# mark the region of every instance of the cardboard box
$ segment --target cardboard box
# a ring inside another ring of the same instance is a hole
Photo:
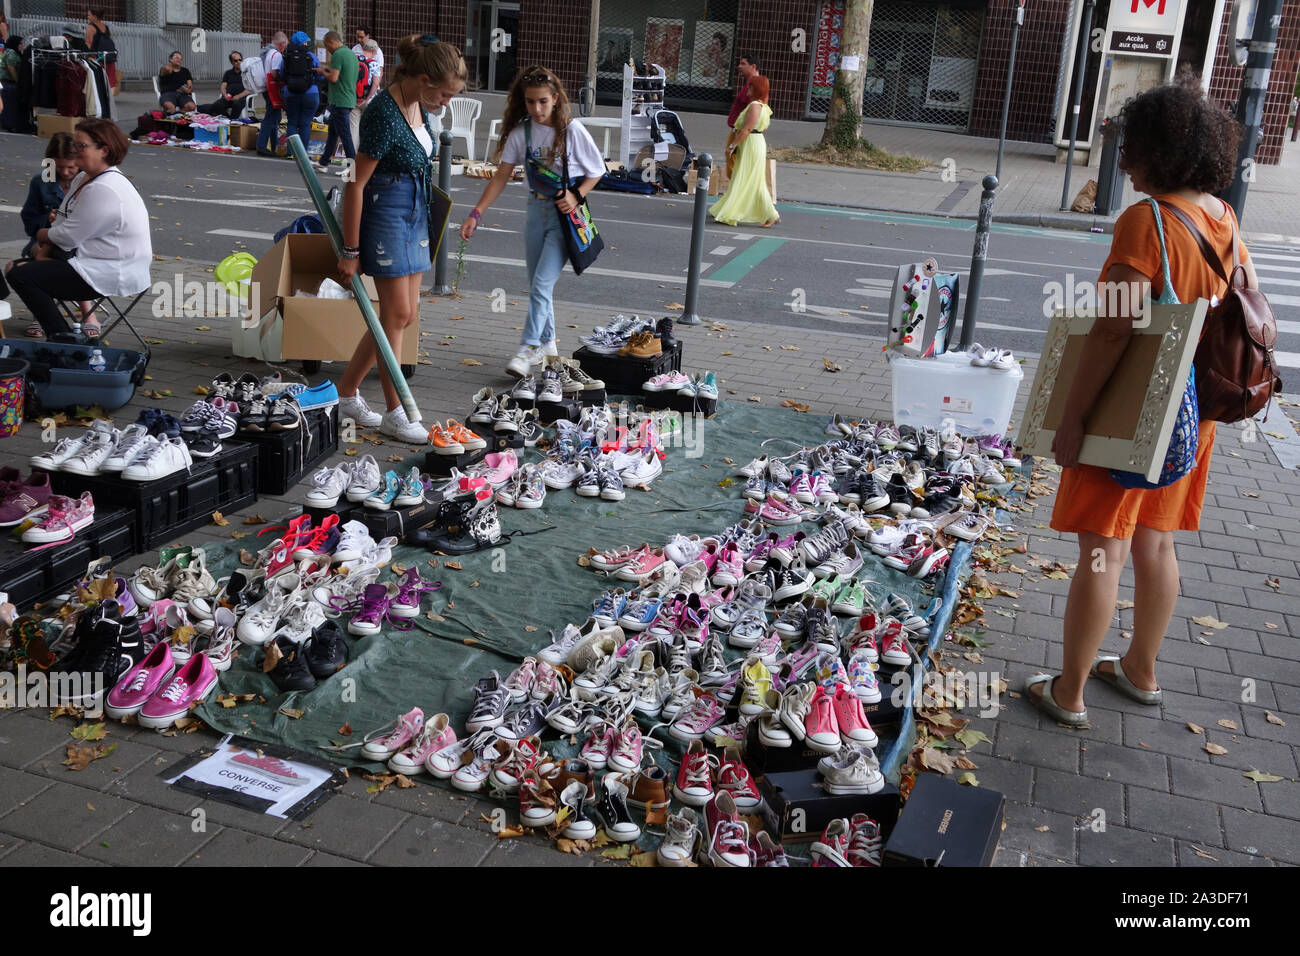
[[[276,361],[290,359],[332,361],[348,361],[361,337],[369,333],[358,305],[354,299],[336,300],[294,295],[297,290],[316,291],[324,277],[336,278],[337,260],[329,236],[320,234],[288,234],[257,262],[252,275],[252,286],[259,314],[259,324],[245,329],[238,318],[232,319],[232,350],[236,356]],[[420,338],[418,320],[405,333],[399,363],[415,366]],[[362,278],[373,307],[378,312],[377,292],[371,277]]]
[[[899,793],[896,785],[887,782],[882,790],[874,794],[833,795],[827,792],[819,772],[815,769],[767,774],[756,779],[764,801],[763,816],[768,829],[786,843],[810,842],[819,839],[827,823],[836,818],[848,819],[857,813],[865,813],[880,825],[882,834],[888,834],[898,820]]]
[[[230,128],[230,144],[244,150],[255,151],[261,124],[232,124]]]
[[[38,135],[43,138],[49,138],[58,132],[74,133],[76,126],[84,117],[71,117],[54,114],[38,114],[37,119]]]
[[[1000,837],[1005,801],[1002,793],[988,789],[960,785],[949,779],[926,773],[919,773],[906,804],[885,845],[881,864],[887,866],[990,867]]]

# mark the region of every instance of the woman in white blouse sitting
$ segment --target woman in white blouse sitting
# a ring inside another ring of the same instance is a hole
[[[135,295],[150,287],[152,251],[147,207],[131,183],[118,167],[128,150],[128,140],[116,124],[106,119],[85,119],[78,124],[73,138],[77,164],[81,171],[72,182],[51,226],[36,233],[37,259],[16,264],[7,275],[8,282],[49,337],[72,331],[58,306],[59,301]],[[98,331],[92,323],[83,330],[92,336]]]

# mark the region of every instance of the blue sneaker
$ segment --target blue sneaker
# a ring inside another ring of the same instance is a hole
[[[618,624],[626,630],[638,632],[643,631],[655,620],[663,604],[663,599],[659,595],[649,597],[639,597],[628,601],[623,612],[618,618]]]
[[[401,492],[403,480],[396,471],[390,470],[385,473],[381,486],[363,502],[366,507],[381,510],[389,510]]]
[[[335,384],[327,379],[313,386],[309,387],[299,383],[289,383],[281,393],[271,397],[273,399],[285,395],[294,397],[303,411],[326,408],[338,405],[339,397]]]
[[[622,587],[614,590],[607,590],[593,604],[592,618],[604,627],[612,627],[623,612],[628,602],[626,592]]]

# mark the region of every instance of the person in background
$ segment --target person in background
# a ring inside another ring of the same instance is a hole
[[[352,48],[352,52],[358,56],[365,56],[371,60],[376,72],[375,89],[378,89],[379,76],[383,71],[385,64],[384,54],[368,28],[358,26],[354,31],[356,42]],[[373,48],[368,45],[374,43]]]
[[[160,69],[158,79],[160,91],[159,102],[165,113],[171,114],[177,112],[178,108],[183,111],[192,111],[197,108],[193,97],[194,85],[191,73],[183,64],[183,57],[180,51],[173,51],[169,56],[168,62]]]
[[[20,51],[23,37],[12,35],[4,45],[3,52],[0,56],[0,81],[7,85],[16,85],[19,81],[19,73],[22,61]]]
[[[735,162],[733,151],[729,148],[735,143],[737,120],[748,105],[761,94],[762,101],[766,102],[769,94],[768,80],[760,75],[758,61],[753,55],[745,54],[738,59],[737,72],[742,82],[741,88],[736,95],[728,115],[728,135],[726,143],[726,172],[728,179],[731,177]]]
[[[116,46],[109,28],[103,19],[107,14],[106,8],[92,8],[88,14],[88,24],[84,38],[87,49],[93,52],[104,54],[102,58],[107,74],[108,86],[115,91],[118,89],[118,77],[116,65]]]
[[[562,231],[565,226],[560,217],[572,212],[600,180],[606,170],[602,153],[581,123],[571,119],[569,99],[560,79],[546,67],[532,66],[518,73],[507,95],[500,139],[496,150],[499,166],[474,208],[461,224],[461,239],[470,240],[481,217],[506,188],[517,165],[525,164],[531,197],[527,205],[525,228],[525,256],[530,288],[529,308],[518,352],[506,366],[507,373],[523,379],[537,365],[558,354],[552,297],[554,287],[568,259]],[[566,164],[571,178],[561,184],[553,181],[564,176]]]
[[[747,86],[752,99],[737,117],[728,148],[728,164],[732,165],[725,193],[709,211],[715,220],[733,226],[745,223],[761,223],[765,229],[781,221],[767,186],[767,149],[763,132],[769,124],[773,112],[767,102],[768,90],[766,78],[754,75]]]
[[[468,72],[460,51],[451,44],[434,42],[431,37],[410,35],[399,43],[400,60],[390,84],[364,113],[354,176],[345,187],[342,220],[344,248],[338,267],[342,283],[348,288],[358,271],[373,277],[379,298],[379,318],[394,354],[400,357],[405,330],[419,319],[420,280],[430,266],[432,246],[429,230],[429,204],[434,184],[432,161],[435,141],[427,113],[440,109],[464,88]],[[340,417],[408,442],[421,443],[427,440],[427,426],[409,421],[383,365],[378,366],[387,410],[382,416],[370,410],[358,389],[378,359],[375,342],[368,333],[362,337],[338,385]]]
[[[358,145],[360,141],[360,122],[363,111],[382,91],[382,54],[376,41],[372,38],[368,38],[362,46],[364,52],[358,56],[363,56],[370,62],[371,80],[369,92],[365,99],[359,102],[357,108],[350,112],[350,120],[353,143]]]
[[[39,230],[53,224],[66,192],[78,171],[72,133],[57,132],[51,138],[43,155],[51,164],[43,164],[43,170],[32,177],[29,184],[28,195],[19,214],[29,240],[22,250],[19,259],[6,265],[4,271],[6,275],[16,264],[35,259],[37,251],[36,235]],[[83,319],[83,329],[91,338],[98,333],[98,323],[89,318],[92,312],[92,302],[80,302]],[[27,337],[38,338],[44,337],[44,331],[39,324],[34,323],[26,331]],[[44,169],[49,169],[52,176],[46,173]]]
[[[232,68],[224,72],[221,83],[219,99],[202,111],[215,116],[225,116],[233,120],[242,114],[245,101],[250,92],[243,88],[242,77],[242,54],[238,51],[232,51],[228,58]]]
[[[0,10],[0,46],[8,46],[10,34],[10,27],[4,13]]]
[[[316,113],[319,100],[318,90],[315,84],[319,62],[310,49],[310,38],[304,31],[297,31],[292,34],[283,55],[283,63],[279,71],[287,118],[287,135],[299,135],[305,150],[310,146],[313,118]]]
[[[1085,421],[1121,359],[1142,316],[1145,293],[1155,299],[1164,292],[1160,237],[1151,203],[1142,200],[1125,210],[1115,222],[1111,250],[1098,278],[1105,288],[1142,290],[1143,296],[1099,294],[1098,301],[1119,309],[1097,318],[1087,336],[1051,448],[1063,470],[1050,524],[1053,529],[1078,535],[1079,556],[1063,616],[1063,663],[1061,675],[1036,674],[1024,682],[1028,700],[1058,722],[1076,727],[1087,724],[1084,687],[1092,676],[1142,705],[1158,707],[1163,697],[1154,666],[1179,596],[1180,580],[1173,532],[1199,529],[1217,423],[1200,421],[1195,466],[1185,477],[1159,489],[1126,489],[1110,477],[1109,470],[1079,463]],[[1237,225],[1233,210],[1214,195],[1232,183],[1242,128],[1231,115],[1207,99],[1194,79],[1150,89],[1125,103],[1117,123],[1106,124],[1108,137],[1123,131],[1119,167],[1132,178],[1134,189],[1179,210],[1197,226],[1230,273]],[[1224,293],[1223,286],[1188,229],[1168,211],[1161,214],[1173,293],[1184,304]],[[1122,656],[1097,654],[1114,621],[1121,573],[1132,557],[1134,598],[1132,635]],[[1239,251],[1249,289],[1259,288],[1255,270],[1243,242]]]
[[[329,80],[328,98],[329,112],[328,134],[319,169],[323,172],[329,172],[332,160],[340,141],[347,159],[355,161],[356,151],[351,131],[350,116],[357,106],[356,89],[359,68],[357,55],[344,46],[341,35],[334,31],[328,31],[323,40],[330,62],[328,66],[318,66],[317,71]],[[339,174],[346,173],[351,164],[344,164]]]
[[[119,168],[130,146],[124,132],[110,119],[82,119],[76,126],[73,147],[80,172],[71,182],[52,224],[37,230],[34,260],[18,263],[9,271],[7,280],[48,336],[71,331],[59,307],[59,300],[89,300],[103,296],[133,296],[150,287],[152,250],[148,211],[135,188]]]
[[[283,62],[283,51],[288,47],[288,37],[282,30],[274,34],[271,45],[263,54],[263,64],[267,87],[266,94],[268,107],[260,125],[256,148],[259,156],[275,158],[275,150],[278,145],[279,125],[284,104],[282,86],[279,75]]]

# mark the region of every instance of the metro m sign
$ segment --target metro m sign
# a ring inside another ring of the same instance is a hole
[[[1111,4],[1107,27],[1112,34],[1133,33],[1157,34],[1179,36],[1181,32],[1181,25],[1187,0],[1120,0]]]
[[[1162,16],[1165,14],[1166,0],[1132,0],[1131,14],[1139,14],[1139,3],[1144,3],[1148,8],[1154,5],[1158,2],[1158,7],[1156,11],[1156,16]]]

